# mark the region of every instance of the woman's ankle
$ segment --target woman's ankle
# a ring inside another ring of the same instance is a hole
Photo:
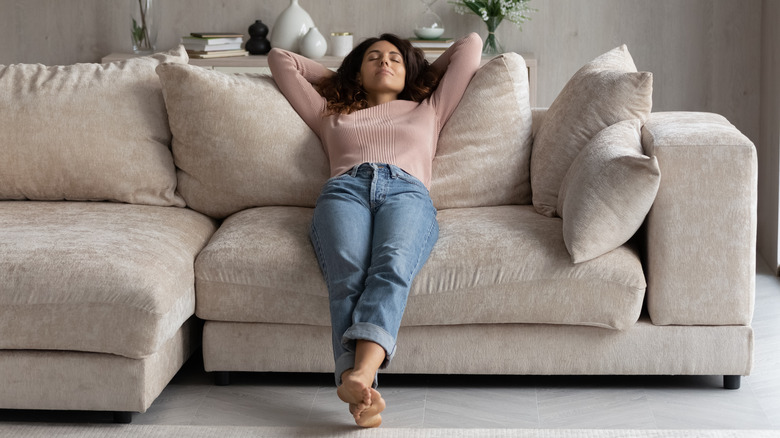
[[[346,373],[346,372],[342,374],[342,381],[346,377],[356,380],[364,384],[369,388],[372,388],[374,383],[377,370],[365,369],[353,369],[350,373]]]

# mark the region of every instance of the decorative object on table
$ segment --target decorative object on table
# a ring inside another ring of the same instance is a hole
[[[300,41],[300,53],[304,56],[308,58],[314,59],[323,57],[327,51],[327,42],[323,35],[319,31],[316,27],[311,27]]]
[[[266,55],[270,50],[271,46],[270,41],[265,37],[268,35],[269,29],[261,20],[256,20],[248,29],[248,31],[250,38],[245,45],[245,49],[252,55]]]
[[[348,32],[332,32],[331,35],[331,55],[338,57],[344,57],[352,51],[353,47],[353,37],[352,33]]]
[[[271,46],[274,47],[295,52],[299,52],[299,45],[300,41],[306,34],[310,28],[315,27],[314,23],[310,15],[299,5],[298,0],[290,0],[290,4],[279,16],[274,24],[271,34]]]
[[[409,40],[414,47],[419,48],[424,51],[426,55],[440,55],[456,41],[452,38],[444,37],[446,38],[428,39],[411,39]]]
[[[440,38],[444,32],[443,24],[441,18],[430,9],[439,0],[420,0],[425,6],[425,11],[418,19],[415,25],[414,34],[421,39],[433,39]]]
[[[483,47],[483,56],[494,56],[504,52],[503,47],[498,40],[495,33],[501,22],[506,19],[514,23],[522,30],[521,24],[530,19],[529,13],[535,10],[528,6],[529,0],[460,0],[451,2],[455,7],[455,11],[462,15],[472,13],[480,17],[485,23],[488,29],[488,34]]]
[[[158,22],[159,8],[155,0],[130,0],[131,20],[131,27],[132,49],[135,54],[152,54],[156,49],[156,42],[158,27]]]
[[[219,33],[195,32],[181,38],[181,43],[187,51],[190,58],[201,59],[223,57],[244,56],[249,55],[247,51],[241,48],[243,38],[243,34],[225,32]]]

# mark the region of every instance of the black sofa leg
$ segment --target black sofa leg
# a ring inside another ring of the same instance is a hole
[[[114,423],[121,424],[127,424],[131,423],[132,419],[132,412],[120,411],[118,411],[113,413],[113,419]]]
[[[228,386],[230,383],[230,372],[228,371],[216,371],[215,374],[215,384],[218,386]]]
[[[739,389],[741,385],[741,376],[737,375],[724,375],[724,388],[734,390]]]

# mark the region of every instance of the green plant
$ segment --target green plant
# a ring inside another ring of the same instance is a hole
[[[473,13],[482,19],[485,23],[488,29],[488,35],[485,41],[482,55],[491,56],[504,52],[503,48],[496,38],[495,33],[501,22],[505,19],[517,25],[519,29],[522,29],[521,24],[530,19],[529,13],[536,10],[529,7],[530,0],[460,0],[449,2],[454,5],[456,12],[462,15]]]
[[[520,29],[522,23],[530,19],[529,15],[534,9],[530,8],[529,4],[531,0],[461,0],[449,2],[455,6],[455,11],[460,14],[464,15],[468,13],[472,13],[478,16],[485,22],[489,21],[491,18],[500,22],[505,19],[516,24]]]

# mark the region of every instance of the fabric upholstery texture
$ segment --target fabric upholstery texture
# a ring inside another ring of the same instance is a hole
[[[617,123],[601,131],[583,148],[570,167],[562,183],[558,197],[557,215],[562,218],[563,238],[574,263],[580,263],[602,255],[627,242],[641,226],[655,198],[660,181],[660,171],[656,158],[644,155],[641,140],[641,121],[634,119]]]
[[[131,358],[142,358],[154,354],[182,325],[194,312],[195,304],[193,262],[216,228],[212,220],[194,211],[175,207],[158,207],[112,203],[8,201],[0,204],[0,349],[70,350],[116,354]]]
[[[174,165],[169,147],[171,138],[160,83],[154,69],[162,62],[187,63],[188,57],[183,47],[168,52],[106,64],[80,64],[65,66],[50,66],[27,64],[0,66],[0,148],[0,200],[106,200],[162,206],[183,206],[185,201],[175,193],[177,183]]]
[[[577,326],[534,324],[486,324],[400,327],[397,353],[393,361],[383,373],[561,375],[749,375],[753,364],[753,330],[748,326],[704,326],[700,327],[656,326],[643,317],[629,330],[619,331]],[[206,371],[309,372],[332,372],[332,357],[330,349],[330,328],[321,326],[207,321],[204,326],[203,343],[204,365]]]
[[[202,322],[193,317],[188,320],[151,355],[141,359],[133,359],[117,355],[74,351],[0,350],[0,367],[4,382],[0,387],[0,406],[4,409],[33,409],[82,410],[132,412],[145,412],[181,367],[201,345]]]
[[[538,323],[584,325],[618,329],[630,328],[639,316],[644,298],[645,282],[638,254],[626,245],[598,259],[576,265],[572,264],[562,238],[560,219],[541,216],[529,205],[451,209],[439,211],[440,237],[429,259],[416,278],[411,290],[402,326],[507,323]],[[243,211],[227,219],[196,261],[197,316],[207,320],[323,325],[329,326],[327,291],[308,236],[312,210],[304,208],[267,207]]]
[[[533,204],[538,212],[547,216],[554,216],[557,208],[557,198],[564,176],[581,149],[601,130],[619,121],[630,119],[638,119],[644,123],[652,108],[652,72],[638,72],[626,46],[622,45],[598,57],[586,64],[576,72],[550,106],[534,140],[530,166]]]
[[[50,67],[26,65],[0,67],[0,110],[9,114],[0,124],[0,200],[0,364],[0,408],[145,411],[199,343],[201,322],[193,314],[207,320],[202,337],[205,370],[333,372],[327,291],[308,236],[314,202],[329,173],[327,159],[318,139],[297,115],[268,75],[229,75],[188,65],[183,49],[116,63]],[[700,113],[651,113],[652,74],[638,72],[624,45],[586,63],[572,78],[549,109],[529,109],[525,60],[509,53],[490,61],[476,74],[459,107],[443,130],[433,168],[431,195],[439,211],[440,239],[413,285],[398,339],[399,350],[388,372],[467,374],[749,374],[752,367],[757,180],[756,147],[722,116]],[[643,220],[650,202],[646,232],[624,244]],[[124,202],[66,202],[62,199]]]
[[[179,179],[178,190],[191,208],[217,218],[223,218],[247,208],[280,205],[313,207],[320,189],[329,176],[328,162],[319,140],[298,116],[278,89],[269,75],[229,75],[192,66],[171,64],[160,66],[157,70],[161,80],[173,135],[173,152]],[[531,114],[528,102],[528,83],[525,62],[519,54],[505,54],[491,61],[478,71],[455,112],[443,129],[433,167],[431,195],[437,208],[530,203],[530,180]],[[494,172],[498,166],[505,171]]]
[[[223,218],[246,208],[272,205],[313,206],[323,184],[329,176],[328,162],[319,140],[293,109],[278,89],[270,75],[231,75],[188,65],[166,64],[157,68],[162,85],[173,138],[173,153],[178,172],[178,189],[189,207],[216,218]]]
[[[754,144],[719,114],[670,112],[652,114],[643,129],[643,142],[648,154],[656,156],[663,175],[656,199],[647,217],[647,247],[648,311],[655,324],[707,325],[712,324],[750,324],[754,306],[757,218],[757,158]]]
[[[431,197],[437,209],[531,203],[530,170],[531,145],[532,139],[527,69],[524,59],[516,53],[507,53],[494,58],[479,69],[471,81],[459,105],[443,129],[440,136],[432,171]]]

